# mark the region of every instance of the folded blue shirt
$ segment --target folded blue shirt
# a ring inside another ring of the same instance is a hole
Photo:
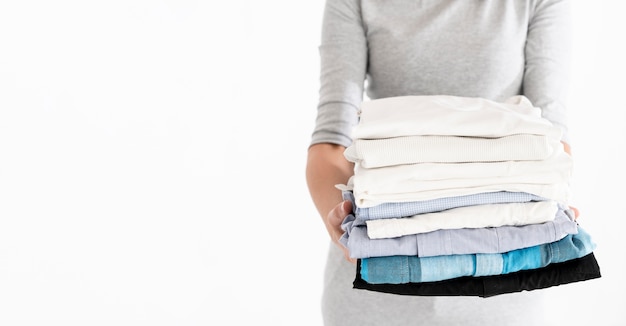
[[[427,213],[436,212],[454,208],[485,204],[524,202],[539,201],[547,200],[545,198],[528,193],[520,192],[497,191],[460,196],[447,197],[421,201],[409,202],[385,203],[371,207],[356,207],[354,211],[355,215],[358,220],[364,220],[404,217]],[[343,198],[347,200],[350,199],[354,204],[354,196],[351,190],[343,190]]]
[[[570,211],[559,209],[553,221],[519,226],[507,226],[483,228],[470,228],[438,230],[426,233],[413,234],[392,238],[370,239],[367,233],[367,225],[353,225],[354,216],[350,215],[343,220],[342,227],[344,232],[339,240],[349,251],[351,258],[363,258],[399,255],[426,257],[444,255],[451,255],[485,253],[502,253],[514,250],[557,241],[568,235],[578,233],[577,225]]]
[[[540,245],[511,251],[499,254],[481,254],[447,255],[428,257],[422,257],[401,255],[367,258],[361,259],[361,278],[366,282],[373,284],[396,284],[440,281],[465,276],[482,276],[506,274],[513,272],[544,267],[552,263],[563,262],[582,257],[590,253],[595,249],[595,245],[592,241],[590,235],[579,226],[577,234],[569,235],[558,241]]]

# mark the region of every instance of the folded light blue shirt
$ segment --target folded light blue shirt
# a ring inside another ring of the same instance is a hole
[[[545,223],[520,226],[506,226],[491,228],[438,230],[432,232],[392,238],[370,239],[368,235],[365,220],[356,217],[359,208],[355,205],[354,197],[351,191],[343,191],[343,199],[351,201],[355,212],[346,217],[341,226],[344,232],[339,241],[349,250],[351,258],[364,258],[397,255],[404,255],[424,257],[443,255],[485,253],[500,253],[556,241],[566,236],[577,232],[577,225],[570,210],[559,207],[554,220]],[[361,210],[361,212],[375,212],[368,217],[387,218],[393,217],[384,207],[392,207],[395,212],[413,212],[430,213],[439,211],[443,208],[447,209],[465,206],[496,203],[537,201],[546,199],[533,195],[519,192],[493,192],[473,195],[442,198],[433,200],[417,202],[385,204]]]
[[[592,252],[595,248],[590,235],[579,226],[578,233],[569,235],[558,241],[527,248],[519,249],[500,254],[481,254],[447,255],[428,257],[422,257],[401,255],[369,258],[361,259],[361,278],[365,281],[372,284],[397,284],[439,281],[466,276],[482,276],[506,274],[519,271],[540,268],[553,263],[563,262],[582,257]]]
[[[484,253],[502,253],[517,249],[535,246],[560,240],[569,234],[575,234],[579,231],[571,211],[559,209],[554,220],[543,223],[531,224],[520,226],[508,226],[481,228],[444,229],[426,233],[415,234],[392,238],[372,239],[368,238],[366,225],[354,225],[355,215],[348,215],[342,224],[343,234],[339,240],[349,251],[351,258],[363,258],[399,255],[426,257],[433,256]]]
[[[469,195],[438,198],[430,200],[410,202],[386,203],[371,207],[356,207],[354,211],[356,218],[363,221],[372,219],[395,218],[411,216],[421,214],[441,211],[454,208],[477,205],[488,204],[541,201],[546,200],[545,198],[528,193],[518,192],[496,191],[498,192],[488,192]],[[351,190],[342,190],[344,200],[351,200],[354,204],[354,196]]]

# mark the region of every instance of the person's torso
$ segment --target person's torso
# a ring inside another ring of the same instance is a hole
[[[478,97],[500,100],[521,93],[525,61],[524,48],[529,22],[533,13],[534,1],[470,0],[452,0],[448,1],[420,0],[363,0],[360,5],[368,44],[367,96],[372,99],[406,95],[437,95],[442,94]]]

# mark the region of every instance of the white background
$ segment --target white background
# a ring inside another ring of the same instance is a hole
[[[0,1],[0,325],[320,325],[319,300],[328,237],[307,193],[304,176],[305,155],[315,116],[318,91],[318,51],[323,1],[194,1],[190,0],[44,1]],[[626,106],[623,101],[626,51],[623,46],[625,4],[619,0],[575,1],[574,56],[570,113],[575,167],[573,185],[575,204],[582,212],[581,223],[599,244],[595,253],[604,274],[601,279],[544,290],[554,297],[555,321],[581,326],[602,319],[602,325],[626,325],[623,235],[626,217],[624,206],[626,124]]]

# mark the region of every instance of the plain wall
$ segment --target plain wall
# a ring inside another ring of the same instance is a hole
[[[328,237],[307,192],[304,176],[306,151],[313,126],[318,92],[318,50],[323,1],[150,1],[146,0],[90,1],[0,1],[0,325],[267,325],[320,325],[321,282]],[[596,256],[604,273],[601,279],[544,290],[554,297],[555,319],[559,324],[584,325],[601,320],[603,325],[624,325],[623,235],[626,217],[623,206],[626,106],[623,100],[626,50],[623,45],[625,3],[616,0],[574,1],[575,20],[570,125],[575,166],[573,183],[574,203],[582,213],[579,221],[597,242]]]

